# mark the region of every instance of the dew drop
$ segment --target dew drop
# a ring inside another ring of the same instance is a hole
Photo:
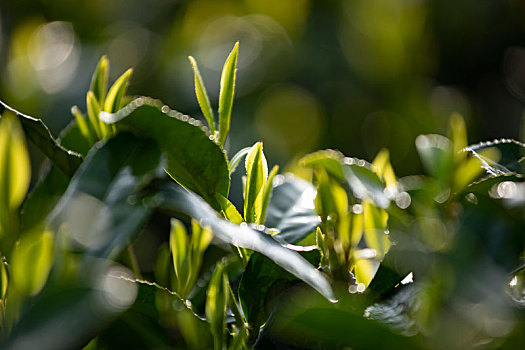
[[[354,204],[352,207],[352,212],[355,214],[362,214],[363,212],[363,206],[360,204]]]
[[[398,194],[395,199],[395,202],[398,207],[402,209],[406,209],[410,206],[411,202],[411,196],[406,192],[402,192]]]

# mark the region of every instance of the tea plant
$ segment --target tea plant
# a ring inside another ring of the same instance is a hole
[[[451,116],[449,136],[421,134],[415,143],[427,174],[397,178],[385,148],[371,162],[346,156],[335,150],[323,150],[304,156],[299,163],[310,171],[312,183],[289,174],[278,175],[279,167],[268,168],[262,141],[242,149],[229,158],[225,145],[233,109],[238,48],[236,43],[222,68],[217,121],[195,58],[189,57],[194,73],[195,92],[205,123],[181,113],[152,98],[125,96],[132,70],[125,71],[108,90],[109,59],[102,57],[94,72],[86,100],[86,115],[73,106],[74,119],[55,140],[41,120],[24,115],[2,103],[0,127],[0,254],[2,347],[7,348],[204,348],[225,349],[266,348],[462,348],[479,346],[511,348],[523,340],[523,281],[524,221],[523,144],[514,140],[497,140],[468,147],[465,124],[460,114]],[[140,265],[140,236],[162,236],[153,273]],[[24,138],[37,145],[49,162],[28,194],[31,171]],[[230,177],[244,159],[244,188],[230,188]],[[245,201],[240,211],[230,200],[230,191],[241,191]]]

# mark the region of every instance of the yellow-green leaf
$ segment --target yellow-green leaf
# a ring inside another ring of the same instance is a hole
[[[251,223],[256,223],[261,214],[263,193],[268,175],[267,163],[264,155],[262,142],[257,142],[251,149],[246,158],[245,166],[247,175],[246,182],[244,204],[244,217],[246,222]]]
[[[376,156],[372,163],[372,167],[374,171],[378,176],[379,178],[384,180],[387,187],[396,185],[397,181],[390,161],[390,156],[389,152],[386,148],[382,148]]]
[[[226,277],[223,263],[219,263],[210,281],[207,292],[205,311],[207,319],[210,323],[211,332],[214,339],[214,350],[221,350],[224,348],[225,340],[224,334],[226,326],[226,309],[228,302],[229,296]]]
[[[226,198],[220,194],[216,194],[215,196],[221,208],[221,210],[225,217],[227,219],[231,222],[238,224],[242,223],[244,221],[241,215],[232,203]]]
[[[466,129],[465,122],[462,116],[458,113],[453,113],[450,118],[450,130],[453,148],[455,163],[458,164],[466,158],[467,154],[460,151],[468,146],[467,135]]]
[[[266,214],[267,210],[270,200],[273,188],[273,180],[279,169],[279,166],[275,165],[272,169],[269,175],[265,185],[263,194],[262,199],[262,204],[261,213],[257,223],[260,224],[264,224],[266,218]]]
[[[4,262],[0,260],[0,299],[4,299],[7,293],[8,282],[8,278],[6,266]]]
[[[355,264],[354,275],[357,283],[362,283],[366,286],[368,286],[372,280],[374,276],[376,271],[374,262],[370,260],[366,259],[358,259]]]
[[[198,102],[202,112],[207,121],[210,128],[211,134],[214,135],[216,129],[214,116],[213,112],[207,92],[206,88],[198,67],[197,63],[193,57],[189,56],[190,61],[194,72],[194,79],[195,91]]]
[[[87,122],[87,121],[77,106],[73,106],[71,109],[71,113],[74,117],[77,123],[79,129],[82,136],[89,141],[89,145],[93,145],[96,142],[94,133],[95,133],[94,129],[92,128],[90,123]]]
[[[237,42],[228,57],[223,67],[220,84],[219,105],[219,144],[224,145],[230,126],[230,122],[233,102],[234,96],[238,50],[238,42]]]
[[[97,65],[92,77],[90,88],[89,90],[93,92],[100,106],[104,106],[104,101],[106,96],[108,80],[109,68],[109,61],[105,55],[101,57],[101,58]]]
[[[339,180],[343,181],[345,178],[343,171],[342,164],[344,157],[340,152],[334,150],[328,149],[315,152],[307,155],[302,158],[299,162],[302,166],[317,169],[323,169],[329,174]]]
[[[175,274],[177,278],[178,292],[181,292],[181,288],[185,285],[188,278],[189,278],[188,263],[188,235],[184,226],[179,220],[173,219],[171,220],[170,243],[170,250],[171,250]]]
[[[107,94],[103,110],[106,112],[113,113],[117,111],[122,107],[121,104],[122,100],[126,93],[127,89],[127,85],[130,78],[133,72],[134,71],[130,68],[118,78],[112,86]]]
[[[87,110],[89,122],[92,128],[95,132],[97,139],[103,139],[103,133],[101,127],[101,122],[98,117],[101,110],[100,106],[93,92],[89,91],[87,94],[86,100]]]
[[[30,295],[36,295],[42,288],[46,281],[53,262],[54,246],[54,237],[52,233],[48,231],[41,232],[43,233],[29,234],[23,237],[17,244],[14,251],[12,261],[12,279],[15,290],[19,293]]]
[[[25,196],[29,186],[31,174],[30,163],[29,157],[25,141],[25,137],[17,118],[11,112],[5,111],[0,120],[0,210],[4,213],[0,215],[3,218],[5,214],[18,208]],[[2,233],[2,226],[6,223],[0,222],[0,236]]]
[[[388,214],[383,209],[376,207],[368,201],[363,201],[364,229],[364,237],[368,247],[375,250],[379,259],[381,259],[387,252],[390,246],[390,242],[388,236],[385,232],[387,227]]]
[[[346,191],[338,184],[329,177],[327,172],[323,169],[316,170],[317,188],[317,194],[315,198],[315,206],[317,214],[324,220],[330,217],[335,220],[341,217],[347,212],[348,206],[348,197]]]

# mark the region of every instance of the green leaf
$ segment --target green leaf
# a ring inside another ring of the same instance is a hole
[[[268,175],[267,163],[262,148],[262,142],[257,142],[251,149],[246,158],[245,163],[247,178],[244,199],[244,217],[246,222],[251,223],[257,223],[261,215],[263,193]]]
[[[92,77],[89,91],[93,92],[100,106],[104,106],[105,99],[107,90],[109,69],[109,61],[105,55],[101,57],[101,58],[97,65]]]
[[[32,142],[42,153],[66,175],[71,177],[77,169],[82,161],[81,155],[66,149],[56,142],[56,141],[51,135],[48,129],[41,119],[37,119],[23,114],[13,109],[0,101],[0,114],[2,114],[6,109],[16,114],[20,122],[28,140]]]
[[[96,140],[95,132],[93,129],[90,122],[89,124],[86,119],[76,105],[71,108],[71,112],[74,117],[76,121],[77,127],[81,135],[81,139],[85,139],[88,144],[88,148],[97,141]]]
[[[416,139],[416,146],[422,162],[424,166],[429,174],[447,184],[452,174],[454,157],[453,146],[449,139],[443,136],[435,134],[431,134],[429,135],[419,135]]]
[[[323,169],[334,178],[340,181],[346,180],[356,198],[361,199],[369,198],[378,206],[384,208],[388,207],[390,200],[385,196],[384,191],[385,185],[374,171],[372,165],[364,160],[350,157],[344,157],[340,152],[332,150],[323,150],[305,156],[301,161],[301,165],[317,169]],[[390,177],[394,174],[389,174]]]
[[[194,79],[195,91],[198,102],[202,112],[204,116],[208,123],[212,135],[214,135],[216,129],[215,124],[215,120],[212,108],[209,99],[206,88],[198,67],[197,63],[193,57],[189,56],[190,61],[194,72]]]
[[[227,278],[225,274],[225,267],[224,263],[219,263],[216,267],[209,284],[207,292],[206,303],[206,316],[210,324],[211,331],[214,339],[214,350],[221,350],[224,348],[225,340],[226,316],[226,308],[228,304],[229,293],[227,283]]]
[[[54,166],[49,164],[48,169],[43,173],[37,183],[30,192],[25,200],[21,209],[20,220],[20,232],[26,232],[35,229],[44,229],[46,218],[58,202],[66,190],[70,179]]]
[[[152,140],[139,138],[127,133],[121,133],[106,143],[92,149],[70,183],[66,192],[48,218],[57,232],[62,227],[63,232],[68,232],[74,244],[83,250],[99,256],[115,256],[127,246],[133,236],[138,233],[151,213],[160,202],[154,195],[140,192],[152,179],[163,175],[161,154],[158,145]]]
[[[187,281],[190,279],[189,250],[188,235],[184,226],[179,220],[173,219],[171,220],[170,243],[170,248],[172,256],[175,273],[177,280],[177,291],[184,299],[186,296],[185,289]]]
[[[118,128],[130,130],[139,135],[155,139],[167,157],[167,164],[165,168],[169,175],[184,187],[200,195],[217,210],[221,209],[215,197],[217,193],[227,198],[229,191],[230,180],[227,160],[223,150],[217,144],[210,140],[208,135],[198,121],[174,111],[154,100],[147,98],[139,98],[115,114],[101,113],[101,118],[108,123],[117,123]]]
[[[2,299],[2,303],[6,295],[9,282],[6,265],[5,261],[1,261],[0,264],[0,299]]]
[[[216,198],[226,219],[227,219],[233,223],[237,224],[241,224],[244,221],[241,215],[237,210],[233,204],[226,198],[219,194],[216,194]]]
[[[375,250],[377,253],[378,259],[382,259],[387,252],[390,246],[390,242],[388,236],[385,232],[387,227],[388,214],[382,209],[376,207],[367,201],[363,201],[364,227],[364,237],[368,247]]]
[[[385,147],[378,152],[372,163],[372,170],[376,173],[379,178],[385,182],[386,186],[395,186],[397,182],[394,171],[390,162],[390,153]]]
[[[265,224],[267,227],[279,229],[277,236],[292,244],[298,242],[315,230],[320,223],[319,216],[315,213],[314,206],[314,201],[317,189],[308,182],[296,177],[278,175],[275,179],[276,184],[273,191],[268,208]]]
[[[93,92],[89,91],[87,94],[86,101],[87,111],[89,122],[92,128],[95,132],[96,138],[100,140],[100,139],[104,138],[105,134],[105,130],[98,116],[101,111],[101,108]]]
[[[408,338],[394,332],[378,322],[364,318],[361,312],[340,306],[336,304],[331,304],[317,297],[303,293],[297,293],[286,298],[286,302],[281,303],[265,328],[269,334],[287,344],[293,344],[300,348],[310,348],[314,347],[325,348],[340,348],[344,346],[359,349],[415,349],[420,347],[415,337]]]
[[[322,150],[307,155],[303,157],[300,161],[301,166],[317,169],[321,168],[326,170],[329,174],[333,176],[340,181],[344,181],[344,175],[341,163],[342,164],[344,157],[340,152],[333,150]]]
[[[169,183],[162,186],[162,191],[165,200],[161,208],[172,214],[185,214],[199,221],[203,226],[209,226],[215,237],[227,243],[243,248],[254,250],[266,256],[284,269],[311,286],[328,299],[335,300],[329,283],[323,275],[296,252],[286,248],[269,235],[252,229],[243,225],[239,226],[219,218],[218,213],[198,196],[185,190],[173,183]]]
[[[46,281],[52,265],[53,260],[54,240],[54,236],[51,232],[45,231],[23,236],[14,249],[12,260],[12,285],[16,292],[25,295],[36,295],[42,288]]]
[[[453,113],[450,118],[449,125],[450,123],[450,134],[453,146],[454,158],[455,163],[458,164],[464,160],[466,156],[462,150],[468,145],[467,140],[467,134],[466,129],[465,122],[462,116],[458,113]]]
[[[2,212],[9,213],[17,209],[22,202],[28,190],[31,176],[31,170],[29,156],[25,142],[25,137],[19,122],[11,112],[4,112],[0,120],[0,209]]]
[[[275,165],[272,169],[269,175],[265,185],[263,194],[262,199],[262,205],[260,217],[258,221],[259,224],[264,224],[266,219],[266,215],[267,209],[269,204],[273,189],[273,180],[279,169],[279,166]]]
[[[343,170],[346,179],[355,197],[361,199],[370,199],[379,207],[385,209],[390,205],[390,199],[384,194],[385,185],[379,178],[376,173],[372,169],[372,164],[360,159],[348,157],[344,159],[344,165]]]
[[[97,141],[95,136],[94,131],[90,131],[92,136],[87,140],[83,135],[79,125],[76,120],[72,120],[60,133],[57,141],[60,145],[67,149],[69,149],[79,154],[83,157],[85,157],[90,149],[95,143]]]
[[[1,345],[3,349],[39,349],[43,348],[54,349],[64,348],[71,349],[81,349],[91,339],[102,332],[120,313],[124,311],[134,302],[137,291],[135,284],[127,280],[120,278],[122,267],[110,266],[108,262],[97,259],[90,262],[90,269],[84,269],[81,276],[64,280],[51,277],[41,293],[36,296],[22,309],[20,319],[13,328],[8,338]]]
[[[247,155],[251,149],[251,147],[245,147],[237,152],[232,158],[229,163],[230,167],[230,175],[233,174],[243,157]]]
[[[219,105],[219,144],[224,145],[230,126],[230,122],[235,88],[236,70],[238,51],[238,42],[237,42],[228,57],[223,67],[220,84]]]
[[[117,79],[114,84],[110,88],[105,101],[103,110],[109,113],[113,113],[119,110],[123,106],[121,105],[124,95],[125,97],[128,82],[133,72],[134,71],[130,68]]]
[[[317,188],[317,194],[315,200],[315,208],[317,213],[325,223],[326,220],[338,221],[345,215],[348,210],[348,197],[344,188],[335,181],[333,181],[323,169],[316,172]]]
[[[189,288],[193,288],[198,276],[200,267],[201,267],[204,252],[211,242],[213,235],[211,231],[208,227],[201,227],[199,223],[195,220],[192,220],[192,235],[190,245],[190,267],[191,279],[189,284]]]
[[[263,255],[255,252],[251,257],[242,276],[239,288],[239,296],[243,312],[250,327],[256,330],[267,320],[271,310],[266,306],[274,301],[278,298],[281,292],[289,288],[289,281],[296,280],[296,277],[287,272]],[[318,265],[319,261],[319,254],[317,250],[312,252],[304,253],[313,265]]]
[[[69,184],[70,178],[65,175],[53,164],[49,164],[41,173],[37,182],[30,192],[25,200],[21,210],[20,225],[21,232],[27,231],[39,224],[43,230],[45,219],[58,202],[66,190]],[[58,142],[64,147],[75,151],[84,156],[87,154],[91,146],[86,139],[81,136],[79,127],[73,119],[70,124],[63,129],[59,136]]]
[[[496,140],[484,142],[466,147],[463,151],[468,153],[473,157],[479,159],[482,167],[489,176],[525,174],[525,162],[523,157],[525,150],[525,144],[512,139],[498,139]]]

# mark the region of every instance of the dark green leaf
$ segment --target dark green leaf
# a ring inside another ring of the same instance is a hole
[[[29,302],[22,312],[20,321],[16,324],[9,337],[0,347],[4,349],[77,349],[81,348],[102,330],[121,312],[132,304],[136,295],[136,287],[133,283],[114,277],[119,268],[108,266],[107,262],[96,261],[91,263],[92,269],[83,272],[86,278],[64,281],[47,285],[43,291]]]
[[[64,174],[71,177],[79,166],[82,161],[82,157],[78,154],[72,151],[66,149],[56,142],[56,141],[51,135],[47,127],[41,120],[23,114],[17,111],[0,101],[0,114],[5,110],[9,110],[15,113],[19,119],[21,123],[27,138],[29,140],[45,155],[49,158],[51,162],[57,166]]]
[[[340,348],[345,346],[357,349],[414,349],[419,347],[415,339],[402,336],[397,334],[378,322],[364,318],[362,315],[343,307],[345,305],[331,304],[316,297],[302,293],[296,293],[295,295],[287,296],[286,301],[280,304],[268,325],[266,327],[268,332],[285,343],[292,344],[301,348],[310,348],[315,345],[319,347]]]
[[[35,186],[28,195],[22,207],[20,221],[20,228],[21,232],[25,232],[39,225],[43,226],[47,216],[56,205],[67,188],[70,179],[66,176],[54,166],[50,164]]]
[[[314,230],[320,224],[320,220],[314,209],[314,200],[316,192],[315,188],[309,183],[296,177],[278,175],[275,179],[275,185],[268,209],[265,225],[270,228],[275,228],[279,230],[277,236],[290,243],[295,243],[301,240]]]
[[[84,162],[72,179],[66,192],[51,214],[49,218],[56,228],[68,223],[67,228],[74,241],[84,249],[100,256],[115,256],[129,243],[132,236],[137,233],[158,203],[155,198],[143,198],[138,192],[155,177],[163,174],[160,150],[154,141],[147,139],[140,139],[128,133],[123,133],[104,144],[100,143],[90,151]]]
[[[518,141],[510,139],[500,139],[498,140],[490,141],[468,146],[464,150],[481,161],[483,167],[489,176],[524,174],[524,161],[525,145]],[[497,149],[499,157],[500,158],[495,160],[483,155],[482,151],[489,148]]]
[[[199,122],[178,112],[171,110],[157,101],[147,98],[139,98],[115,114],[101,113],[101,118],[107,123],[118,123],[118,127],[130,130],[139,135],[150,137],[156,140],[167,157],[167,163],[166,170],[170,176],[183,186],[201,196],[216,209],[220,209],[215,197],[216,193],[228,198],[230,180],[227,160],[223,150],[215,143],[211,141]]]
[[[254,253],[250,258],[249,262],[243,274],[239,288],[239,296],[243,312],[248,323],[253,328],[257,328],[265,322],[271,311],[271,305],[273,298],[278,297],[279,293],[289,287],[289,281],[296,280],[296,277],[287,272],[266,257],[258,253]],[[319,264],[319,253],[318,250],[304,253],[313,265]]]

